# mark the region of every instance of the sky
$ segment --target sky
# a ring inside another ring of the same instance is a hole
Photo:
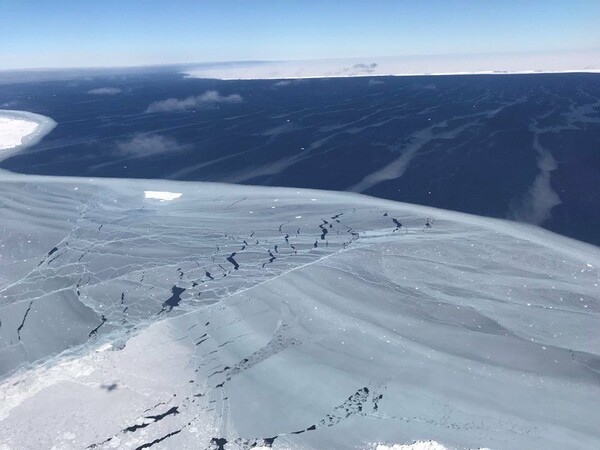
[[[346,0],[237,0],[0,0],[0,69],[127,66],[222,61],[259,60],[303,60],[307,59],[392,56],[572,51],[600,48],[600,0],[411,0]]]

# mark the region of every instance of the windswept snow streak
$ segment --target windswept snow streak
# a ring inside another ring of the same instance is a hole
[[[428,127],[418,131],[408,138],[407,142],[402,142],[390,147],[394,152],[401,151],[401,155],[390,163],[365,177],[360,182],[353,186],[349,187],[349,191],[360,192],[364,192],[376,185],[383,182],[400,178],[406,171],[411,161],[417,154],[419,150],[427,144],[437,141],[442,140],[450,141],[456,138],[459,134],[468,129],[480,125],[481,119],[488,119],[492,118],[506,107],[515,105],[523,102],[525,98],[521,98],[514,101],[509,102],[499,108],[493,109],[464,116],[458,116],[452,119],[459,122],[465,119],[470,119],[468,123],[453,127],[449,126],[449,121],[445,120],[438,123],[433,123]]]
[[[591,102],[581,105],[571,104],[569,110],[561,115],[564,121],[564,125],[542,127],[537,123],[556,113],[553,109],[530,124],[530,130],[533,134],[533,148],[538,152],[538,167],[540,171],[529,190],[513,208],[510,217],[522,221],[539,225],[543,224],[550,216],[553,208],[562,203],[560,196],[552,187],[551,180],[551,173],[556,171],[558,166],[551,152],[540,143],[541,136],[551,137],[567,130],[577,130],[595,124],[600,124],[600,119],[594,115],[596,109],[600,107],[600,100],[593,97]]]
[[[600,254],[599,249],[529,226],[342,193],[157,181],[67,179],[3,174],[0,186],[0,368],[5,377],[0,387],[0,437],[8,448],[128,448],[273,449],[372,448],[377,444],[391,448],[468,448],[519,449],[535,447],[552,449],[600,447],[600,383],[599,282]],[[182,194],[170,201],[147,197],[147,191]]]

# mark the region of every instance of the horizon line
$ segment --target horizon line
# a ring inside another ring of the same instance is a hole
[[[123,64],[109,65],[52,66],[21,67],[4,69],[0,67],[0,73],[25,71],[38,72],[46,71],[89,70],[131,69],[142,68],[165,68],[183,66],[222,64],[263,63],[278,63],[295,62],[349,60],[368,59],[407,58],[445,57],[460,56],[487,56],[541,54],[548,55],[570,53],[600,52],[600,47],[581,49],[542,50],[510,51],[497,52],[449,53],[406,54],[402,55],[368,56],[334,57],[309,58],[291,59],[241,59],[186,62],[134,64],[130,65]]]

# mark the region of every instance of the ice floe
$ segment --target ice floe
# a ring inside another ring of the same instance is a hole
[[[531,226],[371,198],[356,194],[154,180],[154,192],[182,194],[166,208],[141,196],[149,181],[24,176],[1,172],[0,195],[4,203],[1,220],[0,302],[1,436],[11,447],[109,448],[113,445],[136,448],[158,441],[166,448],[186,447],[240,449],[255,447],[290,448],[368,448],[368,442],[409,442],[432,439],[449,448],[523,448],[533,441],[545,448],[564,448],[575,440],[593,449],[599,442],[597,407],[600,396],[598,379],[599,249]]]

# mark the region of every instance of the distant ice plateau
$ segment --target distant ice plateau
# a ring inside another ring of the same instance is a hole
[[[477,74],[509,74],[583,72],[600,72],[600,50],[560,52],[547,53],[543,52],[492,54],[434,55],[392,57],[324,59],[316,60],[281,61],[252,61],[209,63],[191,65],[182,71],[188,76],[195,78],[211,78],[229,80],[326,78],[372,76],[458,75]]]
[[[330,449],[555,449],[600,447],[600,331],[600,249],[532,226],[340,192],[157,180],[97,179],[19,175],[0,170],[0,449],[74,448]]]

